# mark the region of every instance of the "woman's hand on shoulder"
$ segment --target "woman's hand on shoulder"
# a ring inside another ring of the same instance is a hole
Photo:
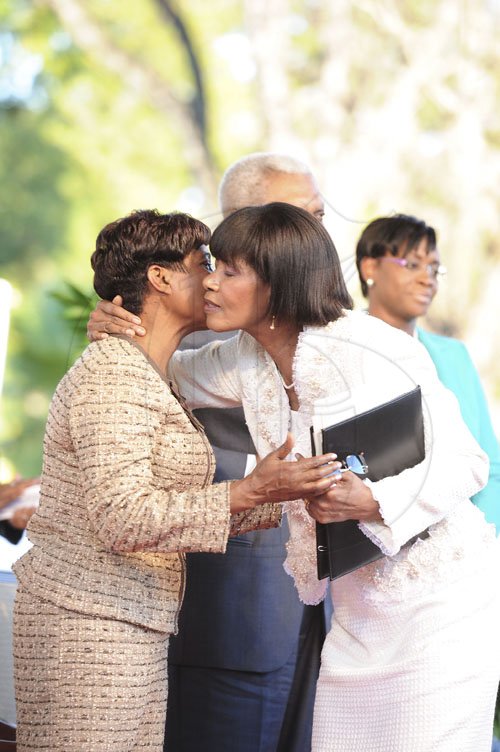
[[[115,296],[111,302],[102,300],[98,302],[95,308],[90,315],[87,327],[87,336],[90,341],[101,340],[105,338],[110,334],[122,334],[130,337],[139,336],[144,336],[146,330],[141,325],[141,321],[139,317],[127,311],[122,305],[122,300],[121,296]]]

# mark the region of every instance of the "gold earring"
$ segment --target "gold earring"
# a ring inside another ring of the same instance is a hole
[[[270,326],[269,325],[270,330],[275,330],[275,316],[273,316],[272,319]]]
[[[374,280],[371,278],[367,278],[366,280],[366,284],[369,288],[373,287],[374,283]]]

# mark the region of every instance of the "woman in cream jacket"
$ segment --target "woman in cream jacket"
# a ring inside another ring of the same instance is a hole
[[[162,750],[166,707],[168,635],[175,632],[184,588],[184,551],[224,552],[229,535],[279,524],[281,509],[272,502],[323,490],[331,484],[325,464],[332,457],[298,463],[292,474],[283,472],[283,458],[289,450],[288,444],[262,461],[246,479],[211,485],[215,460],[205,435],[166,376],[166,366],[181,337],[204,325],[202,284],[210,266],[206,248],[210,233],[205,225],[183,214],[164,215],[142,210],[106,226],[99,234],[92,260],[95,290],[105,298],[122,292],[131,311],[143,317],[149,332],[140,347],[127,337],[113,337],[91,344],[61,381],[52,400],[45,435],[40,507],[30,523],[29,537],[34,547],[14,566],[19,583],[15,607],[14,640],[18,752],[86,752]]]

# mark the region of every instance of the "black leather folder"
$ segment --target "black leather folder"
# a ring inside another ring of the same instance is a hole
[[[373,481],[395,475],[422,462],[425,457],[424,432],[420,386],[412,391],[374,408],[322,430],[322,453],[335,452],[341,462],[350,454],[362,455],[367,466],[366,477]],[[316,523],[318,578],[338,578],[383,556],[382,551],[359,530],[357,519],[325,524]],[[314,434],[311,428],[313,455],[318,453],[314,443]]]

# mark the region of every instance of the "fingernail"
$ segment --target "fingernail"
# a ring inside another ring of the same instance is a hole
[[[127,329],[125,333],[126,333],[127,336],[134,337],[135,335],[135,330],[131,329]]]
[[[139,317],[135,316],[132,317],[132,322],[136,324],[140,324],[141,323],[141,319]]]
[[[136,333],[140,335],[145,335],[146,333],[146,332],[145,328],[141,327],[137,327],[136,329]]]

